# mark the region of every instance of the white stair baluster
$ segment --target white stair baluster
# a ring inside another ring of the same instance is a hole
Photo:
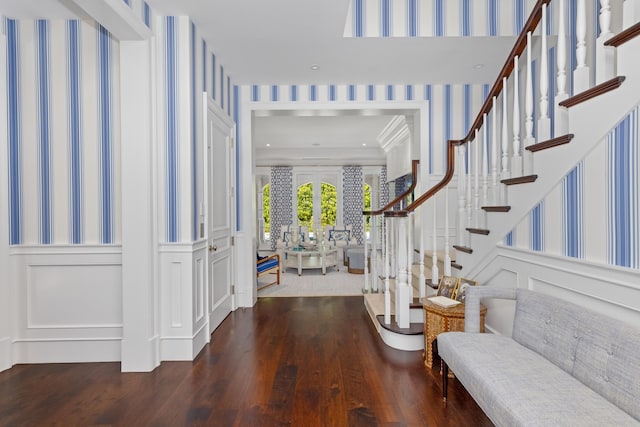
[[[457,230],[457,240],[459,246],[466,246],[465,232],[466,224],[466,186],[465,163],[465,145],[462,144],[458,146],[458,167],[457,165],[458,172],[457,176],[458,192],[458,207]]]
[[[442,190],[444,193],[444,275],[451,276],[451,265],[449,232],[449,227],[448,190],[448,185]]]
[[[486,228],[485,218],[481,209],[481,206],[485,206],[488,205],[488,184],[489,180],[488,175],[489,164],[488,151],[488,144],[490,143],[488,131],[488,118],[487,113],[484,113],[483,118],[483,127],[482,150],[481,168],[482,176],[482,201],[477,213],[481,219],[480,223],[482,228]]]
[[[576,51],[576,57],[577,63],[576,68],[573,73],[574,81],[573,93],[574,95],[589,89],[590,85],[590,73],[589,68],[586,63],[587,51],[586,35],[587,27],[586,0],[577,0],[576,19],[576,38],[577,42]]]
[[[467,161],[466,184],[466,203],[467,201],[466,210],[467,219],[466,222],[466,227],[471,228],[473,227],[472,218],[472,210],[473,206],[472,195],[472,159],[471,155],[472,153],[471,146],[475,140],[472,140],[466,144],[467,156],[466,154]],[[470,233],[466,233],[467,239],[467,244],[464,246],[472,247],[470,242],[471,238]]]
[[[424,206],[419,207],[420,229],[419,252],[419,293],[420,298],[426,297],[426,287],[425,283],[426,281],[424,260],[425,252],[425,241],[426,217],[425,219],[426,210]]]
[[[397,245],[398,259],[397,263],[398,267],[398,273],[396,279],[396,310],[395,317],[398,327],[403,328],[408,328],[410,324],[410,309],[409,305],[410,301],[410,287],[408,283],[407,260],[408,223],[409,221],[407,217],[397,218]]]
[[[514,67],[513,72],[514,78],[513,115],[512,126],[513,134],[512,147],[513,155],[512,160],[511,177],[518,177],[522,175],[522,158],[520,152],[520,122],[521,118],[520,113],[519,79],[519,72],[518,68],[519,56],[514,56]]]
[[[368,265],[367,261],[368,245],[366,233],[366,218],[368,217],[363,215],[363,224],[362,228],[363,232],[364,248],[364,288],[363,293],[368,293],[371,291],[370,286],[370,282]]]
[[[497,97],[493,95],[492,110],[492,133],[491,144],[492,148],[491,153],[491,171],[492,181],[491,185],[492,191],[491,203],[495,205],[499,205],[499,195],[498,178],[499,146],[498,137],[497,120],[498,112]]]
[[[548,79],[548,59],[547,36],[547,4],[542,4],[542,10],[541,33],[541,46],[540,69],[540,99],[539,103],[540,107],[540,115],[538,119],[537,138],[538,142],[546,141],[551,138],[550,119],[548,112],[548,95],[549,86]]]
[[[566,86],[567,80],[566,74],[567,54],[566,18],[566,5],[565,0],[558,0],[558,29],[556,55],[557,69],[557,93],[554,100],[555,118],[554,131],[556,136],[565,135],[568,131],[568,109],[558,104],[568,98]]]
[[[509,148],[508,125],[508,91],[507,86],[508,82],[506,77],[503,77],[502,100],[502,125],[501,148],[501,179],[507,179],[510,177],[509,164]],[[506,195],[506,189],[500,193],[504,204],[507,204]]]
[[[437,197],[432,197],[433,205],[432,231],[432,269],[431,276],[432,284],[439,282],[439,270],[438,266],[437,243],[437,202],[436,204]]]
[[[384,295],[384,302],[385,306],[384,317],[384,323],[388,325],[391,323],[391,307],[390,284],[390,261],[389,252],[390,248],[389,243],[389,227],[389,221],[391,220],[385,217],[384,220],[385,227],[384,225],[385,236],[384,240],[385,244],[384,251],[385,280]]]
[[[414,221],[415,217],[412,212],[408,217],[407,224],[408,230],[408,234],[406,243],[407,247],[407,280],[410,291],[409,293],[410,301],[412,301],[415,296],[414,293],[414,288],[412,283],[413,277],[412,270],[414,254],[414,238],[415,226]]]
[[[475,138],[473,144],[474,151],[473,156],[473,169],[474,183],[473,206],[473,227],[478,229],[479,225],[480,194],[480,144],[482,143],[479,137],[479,132],[477,128],[475,131]]]
[[[530,30],[527,34],[527,44],[526,48],[527,52],[526,63],[525,101],[525,137],[523,142],[523,146],[526,147],[535,143],[535,140],[533,136],[533,107],[534,103],[533,94],[532,57],[531,52],[532,46],[531,33]],[[523,154],[526,158],[525,174],[531,174],[533,171],[533,167],[532,163],[533,159],[532,154],[528,151],[524,151]]]
[[[615,73],[615,48],[612,46],[605,46],[604,43],[613,36],[611,29],[611,6],[609,0],[600,0],[600,9],[599,20],[601,32],[596,41],[596,85],[614,77]]]

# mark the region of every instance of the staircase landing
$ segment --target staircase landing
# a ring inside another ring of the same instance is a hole
[[[393,318],[393,304],[392,307],[392,321],[390,325],[384,324],[384,293],[378,293],[376,294],[364,294],[364,300],[365,306],[373,324],[385,344],[393,348],[406,351],[415,351],[424,349],[423,322],[417,322],[413,321],[414,316],[412,312],[412,323],[410,323],[410,328],[398,328]],[[418,311],[422,312],[422,307],[418,308],[413,308],[412,311]]]

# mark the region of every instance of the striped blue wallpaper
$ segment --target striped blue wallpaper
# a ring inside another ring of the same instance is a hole
[[[509,36],[517,35],[522,28],[536,0],[350,0],[349,16],[346,23],[345,34],[350,37],[432,37]]]
[[[577,164],[540,204],[532,210],[526,219],[505,238],[505,245],[515,246],[518,232],[529,230],[529,249],[538,251],[633,269],[640,269],[640,212],[638,202],[639,193],[638,168],[639,155],[638,144],[640,137],[638,126],[639,105],[606,136],[602,147]],[[584,185],[587,178],[591,184],[587,192]],[[594,184],[602,182],[602,186]],[[548,230],[561,231],[557,233]]]
[[[51,153],[50,96],[50,37],[48,21],[38,20],[35,24],[36,62],[37,100],[36,98],[38,117],[37,124],[38,128],[39,200],[39,244],[52,244],[52,190]]]
[[[638,199],[638,115],[640,108],[636,108],[633,112],[624,119],[608,136],[608,154],[607,158],[608,170],[608,239],[607,243],[608,251],[608,260],[610,264],[637,269],[640,268],[640,255],[639,251],[640,239],[638,225],[639,220]]]
[[[583,175],[584,163],[580,162],[564,179],[562,185],[562,201],[563,251],[563,255],[571,257],[580,258],[584,258],[584,239],[583,216],[584,209],[583,200],[584,196],[583,183]]]
[[[10,245],[22,244],[22,186],[21,121],[21,104],[22,96],[20,90],[20,50],[19,23],[9,18],[6,22],[7,50],[7,72],[8,120],[9,196]]]
[[[178,187],[179,168],[178,159],[178,129],[179,125],[177,109],[178,105],[178,89],[177,84],[179,67],[178,66],[177,19],[173,17],[165,17],[164,22],[164,54],[165,80],[164,84],[166,108],[164,113],[165,131],[166,181],[165,185],[166,211],[165,238],[167,242],[178,242],[180,238],[179,230]]]
[[[84,223],[83,170],[83,148],[82,129],[83,125],[81,93],[82,81],[80,65],[81,61],[80,54],[81,45],[80,24],[78,20],[69,20],[67,24],[67,33],[68,55],[67,59],[68,77],[67,83],[68,111],[69,159],[69,243],[80,244],[84,242]]]
[[[113,221],[114,217],[113,204],[114,199],[112,178],[113,172],[113,112],[112,93],[113,89],[112,62],[112,46],[113,40],[111,35],[104,27],[100,26],[97,33],[98,51],[99,119],[100,137],[99,158],[100,180],[99,188],[100,200],[100,244],[113,244],[115,235]]]
[[[119,241],[119,225],[118,206],[120,179],[117,170],[119,146],[118,111],[114,106],[118,103],[118,43],[107,30],[93,23],[74,20],[6,20],[7,48],[7,76],[9,212],[9,241],[11,245],[30,244],[113,244]]]
[[[199,100],[197,88],[196,65],[197,58],[196,49],[196,25],[191,21],[190,42],[190,53],[191,65],[190,63],[191,75],[190,81],[191,87],[191,113],[190,115],[191,121],[191,187],[192,195],[191,200],[192,238],[195,242],[198,238],[198,162],[197,155],[198,151],[197,112],[198,100]],[[206,53],[203,52],[203,57],[206,57]],[[204,84],[206,88],[206,78]]]
[[[544,199],[530,211],[530,240],[529,238],[530,245],[530,249],[536,251],[544,251]]]

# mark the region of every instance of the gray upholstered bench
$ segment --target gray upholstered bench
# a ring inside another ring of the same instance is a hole
[[[351,248],[346,252],[347,262],[347,269],[349,273],[356,274],[364,274],[365,258],[364,252],[364,248]]]
[[[451,332],[440,334],[437,339],[439,354],[443,362],[443,394],[446,400],[448,369],[452,370],[458,379],[492,421],[499,426],[640,426],[640,329],[560,299],[527,290],[484,287],[472,287],[466,291],[465,332]],[[504,298],[517,300],[512,337],[479,333],[479,310],[481,298]]]

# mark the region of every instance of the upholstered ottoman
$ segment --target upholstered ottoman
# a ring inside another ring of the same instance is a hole
[[[349,273],[356,274],[364,274],[365,256],[363,248],[351,248],[347,253],[347,269]]]
[[[343,247],[343,265],[347,266],[349,265],[348,260],[348,253],[350,250],[357,249],[362,249],[365,247],[362,245],[352,244],[348,244]]]

